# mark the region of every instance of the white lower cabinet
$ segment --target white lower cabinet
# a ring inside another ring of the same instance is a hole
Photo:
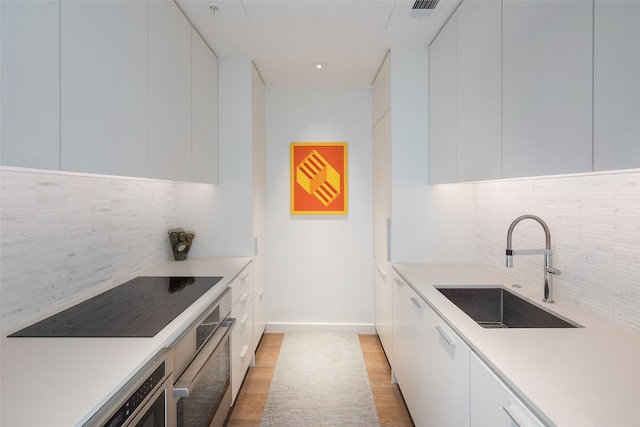
[[[480,360],[476,354],[472,352],[470,359],[470,427],[543,427],[545,424],[539,420],[507,386]]]
[[[389,362],[393,367],[393,352],[392,315],[393,311],[392,300],[393,292],[391,275],[376,258],[374,260],[375,267],[374,278],[374,308],[375,328]]]
[[[393,332],[394,372],[410,413],[416,426],[445,426],[452,427],[469,425],[469,365],[470,349],[428,304],[398,275],[394,272],[393,299]]]
[[[253,313],[253,265],[249,264],[230,284],[233,304],[231,312],[231,317],[237,320],[231,335],[231,370],[232,402],[235,402],[237,395],[246,373],[253,359],[254,354]]]
[[[254,282],[255,293],[253,301],[253,318],[254,326],[253,350],[255,351],[267,326],[267,309],[266,286],[265,284],[259,285]]]

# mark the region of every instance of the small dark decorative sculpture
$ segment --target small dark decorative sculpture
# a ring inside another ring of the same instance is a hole
[[[175,260],[178,261],[186,260],[193,240],[196,234],[192,231],[185,231],[183,228],[179,227],[177,228],[173,228],[168,230],[169,238]]]

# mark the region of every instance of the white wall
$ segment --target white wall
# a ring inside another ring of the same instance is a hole
[[[554,265],[563,273],[555,279],[555,300],[574,302],[604,318],[609,319],[640,335],[640,171],[628,172],[493,182],[478,184],[478,250],[479,262],[512,278],[516,282],[537,289],[543,296],[543,260],[541,256],[516,256],[511,270],[504,267],[507,229],[514,219],[523,214],[534,214],[539,216],[550,226]],[[513,249],[544,248],[544,231],[535,221],[525,220],[518,225],[513,234]]]
[[[476,258],[476,189],[475,185],[452,185],[428,186],[428,49],[426,45],[404,45],[391,47],[391,101],[392,123],[392,228],[391,254],[393,262],[474,262]]]
[[[267,272],[269,307],[269,330],[310,329],[347,329],[371,332],[373,323],[373,267],[371,90],[370,86],[327,88],[295,87],[268,87],[266,92],[267,196]],[[344,216],[310,216],[290,214],[289,152],[291,142],[333,142],[348,142],[349,214]]]

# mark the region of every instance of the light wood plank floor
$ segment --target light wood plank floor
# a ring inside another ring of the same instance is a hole
[[[255,366],[250,368],[241,387],[235,403],[228,423],[229,427],[254,427],[259,426],[271,381],[284,335],[280,333],[265,333],[257,349]],[[407,410],[399,389],[397,385],[391,382],[391,372],[383,350],[377,335],[371,334],[363,334],[359,337],[380,420],[382,427],[410,427],[414,425]]]

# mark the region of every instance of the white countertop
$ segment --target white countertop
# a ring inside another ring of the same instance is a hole
[[[640,426],[640,337],[574,306],[562,303],[542,304],[542,286],[537,290],[526,287],[514,289],[510,280],[475,264],[398,264],[394,268],[494,371],[547,423],[558,426],[574,427],[636,427]],[[481,327],[433,287],[443,285],[502,285],[540,307],[565,317],[583,326],[582,328],[559,329],[486,329]]]
[[[161,349],[169,345],[216,299],[229,283],[252,259],[248,257],[231,258],[195,258],[179,262],[171,261],[140,273],[149,276],[223,276],[222,280],[187,309],[155,336],[151,338],[9,338],[2,334],[2,366],[1,389],[2,409],[0,426],[13,427],[51,426],[56,427],[81,425],[111,397],[148,361]]]

